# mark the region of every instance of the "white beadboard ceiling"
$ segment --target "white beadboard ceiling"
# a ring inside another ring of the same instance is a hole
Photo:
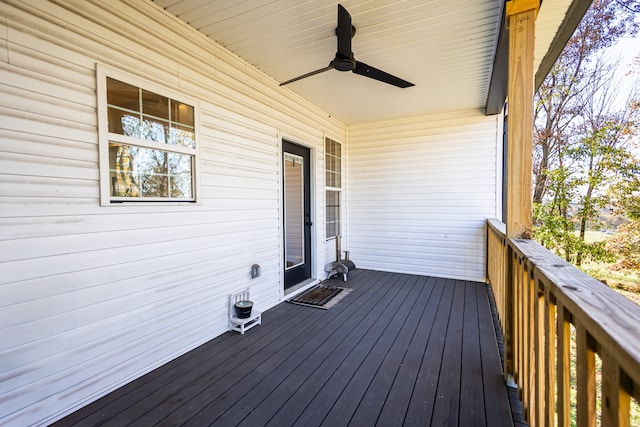
[[[485,107],[501,20],[502,0],[345,0],[340,2],[351,14],[356,31],[352,44],[355,59],[414,83],[415,87],[402,89],[351,73],[332,70],[284,86],[281,90],[292,90],[347,125],[443,112],[476,109],[482,111]],[[284,81],[328,65],[336,53],[337,1],[327,0],[152,0],[158,5],[200,31],[279,82]]]

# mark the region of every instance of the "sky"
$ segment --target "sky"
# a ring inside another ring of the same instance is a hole
[[[620,57],[620,67],[618,71],[618,76],[621,82],[621,86],[619,92],[621,98],[625,99],[627,93],[640,84],[640,35],[635,37],[626,37],[622,38],[613,46],[607,50],[606,56],[614,60]],[[635,73],[631,73],[634,59],[638,60]]]

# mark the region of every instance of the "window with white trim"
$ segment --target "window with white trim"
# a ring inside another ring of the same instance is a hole
[[[334,141],[329,138],[325,138],[325,191],[326,189],[325,202],[326,210],[325,221],[326,239],[331,239],[341,234],[341,146],[338,142]]]
[[[197,149],[195,120],[196,116],[195,103],[182,102],[172,95],[161,94],[159,90],[148,90],[124,79],[98,75],[105,79],[103,96],[107,99],[98,104],[107,111],[100,125],[107,127],[107,132],[101,131],[101,179],[108,181],[102,183],[103,203],[140,202],[149,201],[196,202],[196,182]]]

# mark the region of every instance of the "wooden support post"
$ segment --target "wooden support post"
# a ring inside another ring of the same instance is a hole
[[[534,53],[535,20],[539,6],[539,0],[512,0],[507,3],[506,10],[509,28],[508,118],[507,141],[506,190],[507,207],[506,212],[507,237],[531,239],[532,235],[532,209],[531,196],[532,174],[532,139],[533,135]]]
[[[535,20],[539,6],[539,0],[512,0],[507,3],[506,13],[509,30],[509,50],[508,105],[509,125],[507,131],[506,166],[505,176],[506,180],[506,247],[510,238],[531,238],[533,225],[531,196],[534,74],[533,68]],[[516,288],[525,284],[518,278],[522,271],[517,271],[513,254],[507,249],[507,265],[505,269],[505,292],[508,300],[511,304],[509,311],[512,315],[507,321],[505,341],[505,373],[514,375],[518,381],[520,391],[528,398],[528,379],[521,374],[528,375],[524,361],[528,342],[527,327],[529,319],[518,317],[528,312],[527,299],[520,300],[526,293],[526,289]]]

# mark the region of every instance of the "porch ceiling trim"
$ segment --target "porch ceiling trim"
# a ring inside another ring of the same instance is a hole
[[[485,105],[485,115],[494,115],[501,112],[507,96],[508,70],[509,45],[508,41],[509,35],[506,25],[505,12],[505,3],[502,3],[500,13],[501,17],[500,29],[489,86],[486,104]]]
[[[537,91],[585,14],[593,0],[572,0],[560,25],[535,73],[534,89]],[[509,34],[504,17],[504,5],[502,5],[501,16],[502,14],[500,33],[496,47],[496,51],[485,108],[485,115],[497,114],[501,111],[507,96],[508,57],[509,53],[508,39]]]
[[[590,6],[593,0],[573,0],[556,34],[539,66],[535,76],[535,91],[539,88],[549,72],[551,68],[561,53]]]

